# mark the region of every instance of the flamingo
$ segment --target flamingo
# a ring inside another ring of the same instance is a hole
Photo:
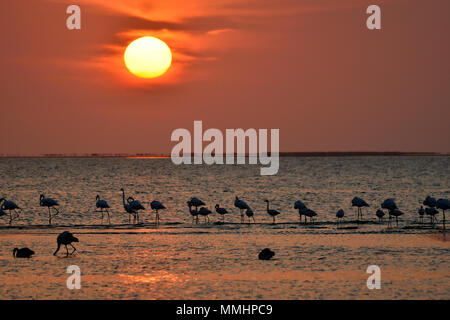
[[[443,227],[444,231],[446,229],[445,224],[445,210],[449,210],[450,208],[450,201],[447,199],[438,199],[436,203],[436,206],[438,209],[442,209],[443,215]]]
[[[425,212],[424,208],[423,207],[422,205],[418,210],[419,218],[420,223],[423,223],[423,219]]]
[[[261,260],[269,260],[276,254],[273,251],[268,248],[264,248],[258,255],[258,258]]]
[[[22,249],[14,248],[13,253],[13,257],[16,258],[31,258],[31,257],[34,253],[34,251],[30,249],[26,248],[20,248]]]
[[[6,210],[10,211],[9,212],[9,223],[10,227],[12,225],[12,221],[17,219],[19,216],[19,215],[16,210],[19,210],[20,213],[21,209],[15,202],[6,200],[5,198],[1,198],[0,201],[0,205],[1,211]],[[13,213],[14,211],[14,215],[13,217]]]
[[[336,214],[337,220],[337,226],[339,227],[343,218],[345,213],[343,209],[339,209]]]
[[[132,209],[136,211],[136,215],[135,215],[137,219],[137,223],[140,223],[139,218],[139,210],[145,210],[145,208],[140,202],[140,201],[134,199],[133,197],[129,196],[127,199],[128,204],[130,205]]]
[[[192,206],[196,207],[196,210],[198,210],[198,207],[206,205],[205,204],[205,203],[199,199],[195,197],[192,197],[190,201],[192,205]]]
[[[241,223],[245,222],[244,221],[244,211],[242,210],[248,210],[249,208],[251,212],[251,210],[250,207],[242,200],[239,199],[238,196],[235,197],[234,206],[240,209],[241,219]]]
[[[430,216],[430,223],[433,224],[434,224],[435,219],[437,222],[435,215],[439,213],[437,209],[433,207],[428,207],[426,208],[425,209],[425,213]]]
[[[270,203],[269,200],[265,199],[267,200],[263,200],[267,203],[267,209],[266,209],[268,214],[273,218],[273,224],[275,224],[275,217],[280,214],[280,212],[276,210],[272,209],[269,208]]]
[[[381,203],[381,208],[386,209],[388,210],[389,218],[388,222],[388,226],[391,226],[391,219],[393,214],[392,213],[393,211],[398,209],[397,204],[396,206],[395,199],[393,198],[389,198],[385,200],[384,200],[382,204]]]
[[[167,208],[160,202],[155,200],[151,202],[150,201],[150,205],[151,209],[155,211],[155,223],[158,224],[159,224],[160,218],[159,214],[159,210],[162,210]]]
[[[294,203],[294,209],[298,209],[300,221],[301,222],[302,211],[303,213],[307,208],[307,206],[301,201],[299,200]],[[306,215],[305,217],[305,224],[306,222]]]
[[[131,223],[130,217],[132,214],[134,218],[133,220],[135,223],[136,219],[137,211],[133,209],[129,203],[125,202],[125,193],[123,188],[121,188],[121,190],[123,194],[123,205],[124,209],[129,215],[129,223]]]
[[[357,220],[359,221],[360,217],[362,221],[362,208],[365,207],[369,207],[369,204],[364,200],[358,197],[354,197],[351,202],[352,204],[352,206],[356,206],[357,208]]]
[[[395,209],[391,211],[390,210],[389,214],[394,216],[396,219],[396,225],[398,228],[398,217],[404,214],[403,212],[397,209]]]
[[[423,205],[424,205],[431,208],[435,208],[437,203],[436,199],[432,197],[428,196],[427,196],[425,200],[423,201]]]
[[[308,208],[305,210],[304,210],[305,220],[307,216],[308,217],[309,217],[311,222],[314,224],[314,217],[317,216],[317,213],[314,211]]]
[[[199,211],[198,209],[198,214],[204,216],[205,218],[205,223],[208,222],[208,223],[210,222],[209,215],[210,213],[211,215],[212,211],[205,207],[201,207]]]
[[[45,198],[44,194],[41,194],[40,197],[40,206],[49,208],[48,209],[49,221],[49,225],[53,224],[52,223],[52,220],[55,216],[59,214],[59,210],[56,208],[54,207],[59,206],[59,203],[55,200],[51,198]],[[50,209],[54,209],[56,213],[52,215]]]
[[[110,224],[110,215],[108,210],[110,207],[107,202],[106,200],[102,200],[100,197],[100,195],[97,195],[96,198],[96,208],[99,208],[102,215],[102,222],[103,224],[104,214],[104,209],[107,214],[108,220],[108,224]]]
[[[73,234],[68,231],[65,231],[58,235],[57,240],[57,245],[58,245],[56,250],[53,254],[55,257],[61,246],[62,245],[64,245],[66,249],[66,256],[70,255],[69,254],[67,246],[68,245],[70,245],[73,249],[73,250],[70,254],[71,256],[76,250],[76,248],[71,244],[74,242],[79,242],[78,238],[74,237]]]
[[[228,214],[228,212],[225,208],[221,208],[218,203],[217,205],[216,203],[215,207],[215,211],[221,215],[222,217],[222,222],[224,222],[225,214]]]
[[[245,213],[249,219],[249,224],[250,222],[250,218],[252,218],[255,224],[255,222],[254,213],[252,209],[249,207],[248,207],[245,212]]]
[[[194,223],[195,220],[196,224],[198,224],[199,218],[198,220],[198,215],[199,213],[197,209],[192,209],[193,204],[192,203],[191,201],[187,201],[187,206],[188,204],[190,214],[192,215],[193,219],[192,223]]]
[[[16,258],[30,258],[31,256],[35,254],[36,253],[32,250],[26,247],[21,249],[15,248],[13,250],[13,256]]]
[[[382,223],[383,219],[384,215],[385,217],[385,212],[383,210],[379,209],[376,211],[376,215],[378,218],[380,223],[381,221]]]

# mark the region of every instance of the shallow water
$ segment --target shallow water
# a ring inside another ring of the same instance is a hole
[[[450,260],[448,235],[443,235],[441,224],[434,227],[417,222],[417,206],[426,195],[449,198],[449,157],[314,157],[310,158],[282,158],[279,175],[271,177],[259,176],[259,166],[174,166],[169,159],[0,159],[0,193],[23,208],[20,218],[9,228],[4,216],[0,221],[0,298],[5,299],[103,299],[331,299],[450,298]],[[161,226],[155,227],[150,209],[142,214],[143,225],[130,225],[122,207],[121,187],[146,205],[153,199],[161,201],[169,208],[161,213]],[[211,215],[212,223],[192,225],[186,202],[193,195],[205,201],[211,210],[217,202],[231,211],[224,224],[217,223],[218,215]],[[393,196],[404,213],[398,227],[388,228],[385,223],[378,223],[374,214],[380,202]],[[75,256],[64,257],[64,249],[58,259],[52,255],[56,247],[56,235],[65,230],[70,230],[80,239]],[[40,192],[59,200],[61,212],[54,220],[55,226],[47,227],[46,209],[38,206]],[[255,210],[256,224],[240,224],[240,215],[233,205],[235,194],[245,200]],[[319,214],[315,225],[298,223],[298,213],[293,208],[294,200],[302,200]],[[112,206],[111,226],[101,225],[100,214],[93,211],[97,192]],[[66,289],[66,268],[72,264],[79,265],[82,273],[82,290]],[[382,273],[382,290],[369,290],[366,285],[368,265],[379,265]],[[350,206],[352,196],[361,196],[372,206],[364,211],[366,222],[358,224],[354,221],[356,213]],[[37,253],[32,259],[13,259],[12,248],[28,246]],[[273,201],[272,207],[282,212],[274,226],[265,210],[265,197]],[[276,252],[275,259],[263,262],[257,259],[258,252],[267,246]],[[335,212],[342,207],[347,213],[342,229],[336,227]]]

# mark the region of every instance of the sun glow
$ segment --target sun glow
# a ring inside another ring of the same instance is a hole
[[[124,61],[127,68],[132,74],[142,78],[153,78],[163,75],[169,68],[172,61],[172,54],[170,48],[162,41],[154,37],[142,37],[135,40],[129,44],[124,53]]]

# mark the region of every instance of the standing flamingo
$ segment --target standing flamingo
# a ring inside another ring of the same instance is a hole
[[[4,210],[8,210],[9,212],[9,223],[10,227],[12,225],[12,221],[17,219],[19,216],[19,215],[16,210],[19,210],[20,213],[21,209],[15,202],[6,200],[5,198],[1,198],[0,201],[0,207],[2,211]],[[14,211],[14,215],[13,217],[13,213]]]
[[[56,208],[54,207],[59,206],[59,203],[55,200],[51,198],[45,198],[44,194],[41,194],[40,197],[40,206],[49,208],[48,209],[49,221],[49,225],[53,224],[52,223],[52,220],[55,216],[59,214],[59,210]],[[55,211],[56,213],[52,215],[50,209],[56,210]]]
[[[133,197],[129,196],[127,199],[128,204],[130,205],[132,209],[136,211],[136,215],[135,215],[138,224],[140,223],[139,214],[139,210],[145,210],[145,208],[140,202],[140,201],[134,199]]]
[[[294,203],[294,209],[297,209],[299,213],[299,218],[301,223],[301,218],[303,214],[303,213],[307,208],[307,206],[301,201],[299,200]],[[305,224],[306,222],[306,215],[305,217]]]
[[[435,208],[437,203],[436,199],[432,197],[428,196],[427,196],[425,200],[423,201],[423,205],[424,205],[431,208]]]
[[[102,200],[100,197],[100,195],[97,195],[96,198],[96,207],[98,210],[99,208],[102,215],[102,222],[103,224],[104,214],[104,210],[106,213],[108,218],[107,220],[109,225],[110,223],[110,217],[109,210],[108,210],[110,207],[107,202],[106,200]]]
[[[380,223],[381,222],[382,222],[385,215],[385,212],[383,210],[379,209],[376,211],[376,215],[378,218]]]
[[[210,213],[211,215],[212,211],[205,207],[201,207],[199,211],[198,209],[198,214],[204,216],[205,220],[205,223],[210,222],[209,215]]]
[[[254,223],[255,223],[254,213],[253,210],[249,207],[248,207],[245,212],[245,213],[247,216],[249,220],[249,225],[250,223],[250,218],[252,218]]]
[[[123,205],[124,209],[129,215],[129,223],[131,223],[131,215],[133,216],[133,220],[135,223],[136,219],[137,211],[133,209],[129,203],[125,202],[125,193],[123,188],[121,188],[121,190],[123,194]]]
[[[361,217],[361,221],[362,219],[362,208],[365,207],[369,207],[369,204],[364,200],[358,197],[354,197],[351,202],[351,203],[353,207],[356,206],[357,208],[357,221],[359,221]]]
[[[397,209],[395,209],[391,211],[390,210],[389,214],[394,216],[396,219],[396,225],[398,228],[398,217],[404,214],[403,212]]]
[[[423,219],[424,217],[425,211],[422,205],[418,210],[419,218],[419,222],[422,223],[423,223]]]
[[[71,256],[76,250],[76,249],[72,244],[72,242],[79,242],[78,238],[74,237],[73,234],[68,231],[65,231],[58,235],[57,240],[57,248],[53,255],[56,255],[59,250],[61,245],[65,245],[66,251],[66,256],[70,255],[69,254],[67,246],[68,245],[72,246],[73,250],[70,254]]]
[[[194,220],[197,225],[199,221],[198,215],[199,213],[197,209],[192,209],[193,204],[192,203],[191,201],[187,201],[187,206],[188,204],[189,211],[193,218],[192,225],[194,222]]]
[[[240,209],[241,219],[241,223],[245,222],[244,221],[244,210],[246,210],[250,209],[251,212],[253,212],[247,204],[242,200],[240,200],[237,196],[235,197],[234,206]]]
[[[382,204],[381,203],[381,208],[386,209],[388,210],[389,218],[388,223],[388,227],[392,226],[391,225],[392,213],[393,211],[398,209],[397,204],[396,206],[395,199],[393,198],[389,198],[385,200],[384,200]]]
[[[318,216],[316,215],[318,214],[314,211],[308,208],[307,209],[303,211],[303,213],[305,216],[305,221],[307,216],[308,217],[310,218],[310,223],[311,221],[313,225],[314,223],[314,217]]]
[[[443,215],[443,230],[445,230],[446,229],[445,222],[446,221],[445,216],[445,210],[449,210],[450,208],[450,201],[447,199],[438,199],[436,203],[436,206],[438,209],[442,209]]]
[[[339,209],[336,214],[337,220],[337,226],[339,229],[339,227],[341,223],[345,213],[343,209]]]
[[[203,206],[206,204],[201,200],[195,197],[193,197],[190,199],[190,203],[191,201],[192,206],[196,207],[196,210],[198,210],[198,207]]]
[[[151,209],[155,211],[155,223],[158,225],[160,221],[159,210],[162,210],[167,208],[160,202],[155,200],[151,202],[150,201],[150,205]]]
[[[267,203],[267,208],[266,210],[269,215],[273,218],[273,224],[275,224],[275,217],[280,214],[280,212],[276,210],[272,209],[271,210],[269,206],[270,204],[269,200],[265,199],[267,200],[263,200]]]
[[[430,216],[430,222],[433,226],[435,221],[437,222],[437,220],[435,216],[439,213],[437,209],[433,207],[428,207],[426,208],[425,209],[425,213]]]
[[[225,216],[225,214],[228,214],[228,212],[225,208],[221,208],[218,203],[217,205],[216,203],[215,207],[215,211],[222,216],[222,222],[224,222]]]

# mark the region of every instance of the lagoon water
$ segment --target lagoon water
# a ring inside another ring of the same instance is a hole
[[[279,174],[272,176],[260,176],[259,165],[173,165],[170,159],[73,159],[67,158],[0,159],[0,196],[14,201],[23,209],[19,219],[9,228],[6,216],[0,219],[0,299],[72,299],[253,299],[404,298],[408,299],[425,298],[450,299],[450,257],[448,235],[443,234],[441,227],[418,223],[417,209],[427,194],[439,198],[450,198],[450,156],[375,157],[303,157],[281,158]],[[161,212],[161,225],[156,228],[150,208],[143,212],[140,225],[130,225],[122,206],[121,188],[148,207],[151,200],[160,200],[168,209]],[[223,224],[215,223],[221,219],[217,214],[211,215],[211,224],[194,225],[185,202],[192,196],[202,199],[213,212],[216,202],[230,211]],[[375,212],[382,200],[394,197],[403,215],[398,227],[388,228],[386,224],[377,222]],[[56,235],[65,230],[71,230],[80,240],[77,254],[68,258],[56,258],[52,254],[56,247]],[[47,210],[39,205],[40,193],[59,200],[61,213],[54,218],[54,227],[47,226]],[[319,214],[314,225],[301,223],[292,203],[300,199]],[[255,213],[256,224],[240,224],[240,215],[233,202],[236,195],[246,201]],[[80,266],[82,274],[82,290],[66,289],[66,267],[72,264]],[[382,290],[367,290],[367,267],[374,264],[380,266],[382,273]],[[101,224],[100,213],[94,212],[97,193],[111,205],[111,225]],[[355,223],[356,210],[349,205],[354,196],[363,197],[372,207],[364,209],[365,223]],[[31,259],[13,259],[12,248],[29,246],[37,254]],[[266,246],[277,252],[273,261],[259,261],[256,254]],[[264,199],[271,199],[271,207],[281,212],[274,226],[266,210]],[[337,229],[335,214],[339,208],[345,209],[344,228]]]

